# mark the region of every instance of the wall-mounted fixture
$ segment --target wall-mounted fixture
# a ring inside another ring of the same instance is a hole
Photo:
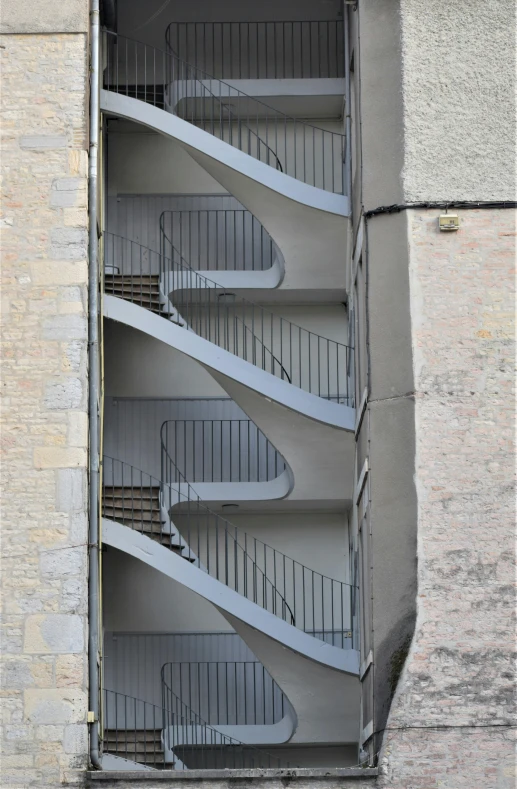
[[[456,214],[452,214],[447,213],[439,215],[439,231],[455,231],[459,229],[459,216]]]

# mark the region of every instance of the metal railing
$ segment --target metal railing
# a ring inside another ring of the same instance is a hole
[[[107,753],[157,769],[166,769],[165,757],[162,738],[164,726],[164,711],[162,707],[134,697],[104,688],[104,725],[103,752]]]
[[[221,732],[209,724],[199,715],[178,698],[162,676],[162,703],[164,711],[164,743],[169,753],[173,754],[175,762],[174,769],[205,769],[252,768],[256,767],[269,768],[289,767],[288,763],[264,750],[244,743],[237,739]]]
[[[204,271],[237,270],[250,270],[255,271],[269,269],[274,263],[274,243],[265,229],[251,213],[244,209],[208,209],[206,210],[169,210],[162,213],[161,225],[166,238],[171,239],[172,246],[193,269]],[[167,257],[172,257],[172,249],[163,248],[162,253]]]
[[[295,624],[293,610],[267,573],[267,562],[264,570],[260,565],[260,557],[254,556],[246,549],[253,541],[242,534],[230,523],[204,506],[189,484],[178,471],[166,479],[162,473],[163,482],[128,464],[103,455],[103,515],[156,540],[217,580],[261,607],[291,624]],[[179,505],[180,510],[174,513],[173,525],[179,531],[163,532],[164,514],[170,511],[174,505]],[[162,459],[162,467],[165,472],[174,465]],[[173,481],[179,473],[180,480],[178,484]],[[255,555],[259,546],[256,542]]]
[[[344,189],[344,175],[345,139],[343,134],[318,127],[286,114],[187,63],[171,51],[166,52],[146,44],[105,31],[106,51],[106,68],[104,74],[104,87],[109,90],[141,100],[168,111],[259,160],[299,180],[326,191],[342,194]]]
[[[267,610],[314,637],[344,649],[354,646],[352,610],[353,588],[351,584],[333,579],[310,568],[244,531],[207,509],[201,502],[194,488],[181,473],[166,446],[166,422],[161,429],[162,463],[161,475],[165,491],[169,491],[169,510],[174,523],[191,549],[206,566],[207,571],[238,592]]]
[[[344,648],[354,647],[355,638],[352,632],[352,585],[326,576],[308,567],[240,529],[204,505],[191,485],[181,474],[166,449],[162,438],[162,470],[161,481],[119,460],[103,456],[103,511],[105,516],[158,541],[237,593],[290,624],[322,641]],[[170,513],[172,530],[163,532],[163,512]]]
[[[175,317],[176,322],[219,347],[307,392],[347,405],[353,405],[353,393],[350,383],[353,350],[349,346],[316,334],[252,302],[227,291],[214,281],[195,271],[187,264],[165,235],[163,243],[170,246],[172,258],[110,233],[105,233],[105,259],[108,273],[105,273],[105,288],[107,293],[113,293],[154,311],[159,302],[162,315]]]
[[[166,45],[186,62],[209,73],[220,79],[340,78],[344,76],[344,37],[343,20],[323,20],[317,21],[216,22],[171,22],[166,31]]]
[[[104,752],[157,769],[167,769],[177,771],[196,769],[222,769],[277,768],[290,766],[280,759],[263,750],[222,733],[207,723],[175,695],[171,688],[163,682],[162,703],[161,707],[115,691],[104,690],[105,710],[105,723],[103,747]]]
[[[181,481],[180,477],[191,482],[264,482],[277,478],[286,468],[283,458],[259,428],[249,419],[177,419],[165,421],[162,426],[162,436],[166,449],[175,460],[176,470],[175,482]]]
[[[174,690],[176,696],[200,717],[211,725],[273,725],[280,721],[284,716],[289,703],[278,685],[259,661],[204,661],[202,662],[170,662],[163,665],[161,672],[162,684]]]

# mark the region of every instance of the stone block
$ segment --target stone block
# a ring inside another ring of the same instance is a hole
[[[61,301],[59,308],[59,314],[67,314],[86,315],[86,311],[84,306],[81,301]]]
[[[75,149],[69,151],[68,155],[69,169],[70,174],[76,176],[86,177],[88,170],[88,155],[86,150],[73,150]]]
[[[59,604],[61,612],[66,612],[78,614],[87,614],[87,592],[86,577],[81,578],[74,578],[64,581],[62,585],[62,589]]]
[[[65,178],[55,179],[52,184],[50,195],[50,205],[54,207],[73,207],[80,206],[84,208],[87,204],[87,199],[86,182],[84,178],[73,177]],[[82,224],[84,225],[84,214]]]
[[[8,660],[3,663],[0,668],[1,672],[1,684],[3,688],[16,689],[21,689],[34,686],[34,683],[29,662],[26,658],[25,660]]]
[[[85,681],[86,663],[86,656],[77,654],[75,655],[66,654],[68,655],[61,655],[56,658],[55,665],[56,687],[82,687]]]
[[[72,260],[80,260],[86,258],[88,253],[88,235],[86,229],[69,227],[59,227],[51,229],[50,240],[51,243],[50,248],[51,254],[55,259]]]
[[[34,724],[62,725],[85,722],[87,709],[87,696],[84,690],[68,688],[55,688],[51,689],[29,689],[24,692],[24,714],[27,721]]]
[[[86,544],[88,537],[88,517],[86,511],[82,510],[71,513],[70,518],[70,527],[69,534],[71,543],[78,545],[79,544]]]
[[[4,729],[6,741],[33,741],[33,726],[15,724],[13,725],[6,725]]]
[[[34,450],[34,466],[38,469],[63,468],[86,467],[87,457],[86,450],[80,448],[58,447],[36,447]]]
[[[86,754],[88,747],[88,731],[87,726],[84,722],[83,724],[71,724],[65,727],[64,738],[64,749],[66,754]]]
[[[81,404],[83,396],[83,388],[82,381],[77,378],[69,376],[58,381],[47,382],[44,403],[46,408],[51,409],[69,409],[78,408]],[[79,446],[75,443],[74,446]]]
[[[85,355],[86,346],[84,342],[75,341],[70,343],[69,343],[63,347],[61,366],[64,371],[80,372],[81,368],[86,367],[85,359],[86,353]]]
[[[43,338],[49,340],[56,340],[67,341],[80,339],[81,340],[87,340],[87,322],[85,317],[77,315],[57,315],[50,319],[46,319],[43,323]]]
[[[61,261],[42,260],[44,261],[35,261],[30,263],[31,279],[34,285],[79,285],[87,283],[88,275],[88,268],[85,260],[72,263],[68,263]]]
[[[84,509],[86,505],[86,481],[85,472],[80,469],[67,468],[56,472],[56,511],[65,512],[79,511]]]
[[[77,286],[69,286],[61,289],[60,298],[61,296],[61,301],[81,301],[83,292],[81,288]]]
[[[82,411],[70,411],[68,414],[68,443],[70,446],[83,447],[87,447],[88,443],[88,416],[86,412]]]
[[[35,727],[35,735],[37,740],[41,740],[47,743],[58,742],[62,742],[64,735],[64,726],[60,725],[44,724]]]
[[[72,576],[76,576],[86,572],[86,552],[84,546],[77,547],[65,548],[54,551],[43,551],[40,556],[40,564],[41,574],[43,578],[52,579],[62,578]]]
[[[81,653],[84,648],[84,622],[82,617],[72,614],[37,614],[28,616],[25,623],[24,642],[24,651],[28,654],[35,653],[39,654],[74,653]]]
[[[77,207],[64,207],[63,212],[63,222],[66,227],[75,227],[86,224],[86,215],[85,208]]]
[[[20,138],[20,147],[23,149],[40,150],[57,149],[66,148],[68,144],[68,138],[64,135],[27,135]],[[17,5],[18,9],[20,7],[18,3]]]

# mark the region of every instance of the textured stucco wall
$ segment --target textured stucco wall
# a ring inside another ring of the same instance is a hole
[[[412,645],[392,706],[381,759],[380,786],[401,789],[461,789],[510,789],[515,786],[514,733],[509,727],[514,716],[514,536],[515,504],[512,484],[514,419],[512,390],[515,322],[513,276],[515,257],[516,215],[512,210],[461,210],[461,229],[456,233],[440,233],[437,227],[438,211],[409,212],[410,292],[415,383],[416,480],[418,500],[418,576],[417,621]]]
[[[457,0],[453,3],[433,2],[426,0],[400,0],[400,25],[402,52],[402,89],[404,108],[404,150],[403,187],[406,201],[433,200],[515,200],[515,148],[516,126],[515,103],[516,8],[514,0]]]
[[[67,0],[61,3],[57,3],[51,0],[2,0],[0,24],[0,32],[6,34],[47,33],[63,33],[86,32],[88,24],[88,12],[89,6],[87,0]]]
[[[86,34],[2,36],[2,231],[3,411],[2,442],[3,499],[2,528],[3,555],[2,734],[1,782],[4,787],[54,787],[83,780],[87,763],[87,509],[86,488],[87,446],[87,178],[86,94],[87,88],[87,35]]]
[[[365,417],[358,442],[371,461],[371,532],[373,536],[373,607],[386,615],[373,633],[376,686],[373,729],[379,733],[368,742],[372,755],[381,747],[379,786],[401,789],[508,789],[515,786],[512,732],[508,727],[511,705],[514,597],[511,590],[514,507],[510,470],[514,463],[510,359],[514,352],[513,273],[517,222],[513,210],[462,210],[459,233],[439,233],[436,210],[373,217],[367,221],[368,295],[358,308],[367,311],[370,368],[370,420]],[[451,4],[410,0],[365,0],[358,5],[360,35],[354,37],[355,54],[359,53],[362,135],[362,203],[366,209],[397,203],[439,200],[515,200],[516,143],[515,130],[515,4],[509,0],[460,0]],[[414,638],[384,732],[383,712],[389,708],[391,679],[383,653],[382,630],[397,622],[404,607],[394,608],[382,587],[391,591],[411,565],[390,534],[400,536],[402,523],[393,516],[406,505],[409,547],[413,544],[417,618]],[[397,484],[390,493],[390,461],[402,453],[405,463],[397,463]],[[408,407],[399,424],[389,419],[404,397]],[[411,504],[412,484],[416,484],[416,501]],[[401,275],[405,265],[409,283]]]

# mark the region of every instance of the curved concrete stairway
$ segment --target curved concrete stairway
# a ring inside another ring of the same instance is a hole
[[[176,66],[167,53],[139,42],[120,39],[126,46],[125,62],[119,64],[115,39],[108,38],[108,62],[100,100],[102,112],[146,126],[169,138],[179,145],[258,219],[275,241],[284,258],[285,276],[279,288],[326,291],[345,300],[345,273],[344,258],[349,246],[350,204],[343,192],[344,136],[291,119],[259,102],[275,119],[275,132],[263,131],[259,121],[252,127],[249,119],[236,121],[226,108],[235,90],[219,80],[210,79],[210,95],[215,95],[220,116],[207,119],[194,114],[187,119],[178,116],[176,104],[167,100],[175,81],[171,71]],[[138,73],[145,71],[156,75],[156,59],[164,63],[158,93],[155,84],[136,94],[126,86],[138,83]],[[286,151],[293,145],[294,166],[289,175],[278,168],[279,133]],[[321,264],[321,237],[325,238],[325,265]],[[237,90],[238,95],[256,103],[255,99]],[[324,173],[322,183],[317,182],[316,171]],[[250,145],[249,128],[257,145]],[[199,83],[204,99],[207,86]],[[301,143],[303,150],[301,157],[298,150]],[[240,133],[233,131],[236,122]],[[307,161],[308,157],[314,162],[310,167]],[[294,141],[290,140],[294,128]]]
[[[354,438],[355,412],[353,408],[333,402],[301,389],[199,336],[192,331],[188,331],[136,304],[117,297],[106,295],[104,299],[104,316],[137,329],[197,361],[205,368],[269,439],[285,459],[292,472],[292,483],[288,495],[312,502],[322,501],[333,502],[333,507],[348,507],[351,501],[355,442]],[[319,470],[317,475],[313,474],[315,467]]]
[[[352,627],[351,586],[321,575],[237,529],[199,501],[193,488],[184,481],[178,508],[170,509],[167,504],[167,486],[131,466],[105,457],[103,463],[106,481],[103,490],[103,542],[143,561],[164,575],[182,584],[214,605],[244,640],[287,696],[293,711],[282,725],[270,730],[248,728],[248,740],[241,729],[221,732],[248,742],[258,742],[260,737],[268,735],[271,742],[355,742],[358,722],[358,653],[356,649],[334,646],[326,641],[328,633],[341,638],[341,646],[345,646],[343,628]]]
[[[260,338],[262,363],[257,363],[255,331],[245,324],[243,337],[251,330],[251,350],[240,350],[234,339],[216,340],[196,332],[196,318],[172,297],[172,309],[168,302],[169,293],[178,289],[174,280],[164,294],[154,283],[146,292],[151,308],[140,298],[133,272],[128,293],[122,280],[104,299],[104,316],[135,328],[202,364],[282,453],[289,467],[289,497],[298,494],[303,502],[325,502],[340,508],[349,505],[352,495],[355,411],[351,407],[331,401],[330,384],[322,395],[320,373],[316,387],[309,372],[308,392],[294,383],[276,350]],[[316,636],[315,620],[312,633],[306,632],[266,569],[253,564],[265,578],[263,598],[243,593],[236,576],[228,582],[209,574],[206,556],[203,563],[181,525],[182,501],[176,510],[169,508],[173,520],[162,529],[167,538],[151,539],[153,531],[137,528],[123,519],[104,518],[104,542],[135,557],[214,604],[247,643],[285,693],[296,714],[288,741],[300,743],[357,743],[359,724],[359,657],[356,649],[341,649]],[[348,244],[348,198],[306,182],[264,161],[259,144],[257,157],[251,155],[249,142],[235,141],[231,130],[232,120],[219,132],[193,117],[191,122],[177,116],[169,94],[171,79],[164,74],[163,105],[151,101],[144,89],[143,101],[128,94],[120,81],[113,82],[114,65],[108,57],[107,90],[100,91],[102,111],[145,125],[173,140],[241,202],[266,228],[283,256],[285,275],[279,288],[333,293],[333,298],[344,298],[344,258]],[[126,78],[132,64],[125,58],[125,84],[139,84]],[[154,55],[155,50],[134,42],[137,48]],[[320,265],[323,237],[325,259]],[[250,564],[245,550],[244,569]]]
[[[266,668],[287,697],[296,715],[287,741],[295,743],[353,743],[358,741],[359,711],[359,654],[356,649],[342,650],[298,629],[293,625],[236,592],[166,547],[150,540],[148,536],[114,521],[103,519],[103,542],[144,562],[162,574],[182,584],[214,605],[235,629]]]
[[[104,708],[105,726],[103,734],[102,767],[109,771],[157,771],[169,770],[180,771],[199,768],[206,768],[286,767],[280,759],[256,746],[253,741],[264,742],[264,737],[252,736],[250,742],[239,740],[237,735],[248,728],[257,729],[262,727],[233,726],[235,727],[209,725],[174,693],[168,686],[164,691],[161,707],[135,697],[104,689]]]

